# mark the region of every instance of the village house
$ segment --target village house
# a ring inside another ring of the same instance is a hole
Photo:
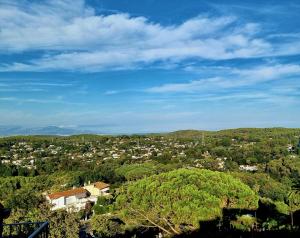
[[[287,144],[287,148],[288,152],[294,152],[295,151],[295,147],[293,145],[289,144],[288,146]]]
[[[109,184],[108,184],[101,182],[97,182],[95,183],[86,185],[86,186],[78,188],[74,188],[69,190],[54,193],[46,195],[46,199],[54,206],[50,210],[65,209],[68,211],[78,211],[83,210],[88,202],[93,204],[96,203],[98,197],[100,196],[104,196],[109,195]]]
[[[258,170],[258,167],[255,165],[241,165],[240,164],[239,169],[242,170],[250,172],[254,172]]]
[[[109,187],[110,185],[103,182],[97,182],[90,184],[90,183],[84,186],[85,189],[89,192],[90,196],[96,196],[96,197],[100,196],[104,196],[109,195]]]
[[[88,195],[88,191],[86,189],[82,188],[75,188],[70,190],[59,192],[53,193],[46,196],[46,199],[54,206],[50,209],[53,210],[62,209],[78,211],[85,208],[85,203],[86,205]]]

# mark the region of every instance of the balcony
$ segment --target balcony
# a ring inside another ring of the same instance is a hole
[[[4,224],[0,225],[1,226],[3,227],[3,238],[17,238],[15,237],[22,238],[48,238],[49,236],[49,223],[47,222],[22,222],[24,223]],[[1,233],[0,236],[1,238]]]

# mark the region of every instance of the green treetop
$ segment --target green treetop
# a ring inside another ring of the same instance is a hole
[[[127,224],[157,227],[169,235],[174,234],[179,234],[184,231],[198,229],[200,221],[211,220],[221,217],[223,208],[256,209],[258,202],[258,196],[247,185],[227,174],[223,173],[200,169],[181,169],[152,176],[127,185],[121,188],[120,194],[117,198],[116,203],[116,208],[121,210],[121,216]]]

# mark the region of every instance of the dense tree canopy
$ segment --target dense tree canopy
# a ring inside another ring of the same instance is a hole
[[[283,201],[285,200],[287,195],[290,188],[288,185],[279,182],[274,179],[267,174],[261,173],[254,173],[256,174],[248,173],[235,172],[230,174],[234,175],[232,176],[239,178],[243,182],[249,186],[254,190],[256,190],[261,197],[264,197],[269,198],[276,201]]]
[[[173,233],[178,234],[185,230],[189,230],[198,229],[200,221],[211,220],[222,216],[222,208],[256,209],[258,202],[258,196],[247,185],[227,174],[200,169],[181,169],[152,176],[127,185],[122,188],[119,196],[117,197],[116,208],[121,209],[123,217],[128,223],[159,227],[163,231],[169,234]]]

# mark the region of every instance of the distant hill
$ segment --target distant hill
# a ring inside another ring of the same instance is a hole
[[[181,138],[200,138],[203,136],[227,136],[231,135],[240,136],[257,136],[262,135],[267,136],[278,135],[276,136],[284,135],[287,133],[293,133],[297,136],[300,136],[300,128],[289,128],[276,127],[272,128],[245,128],[227,129],[216,131],[193,130],[181,130],[168,133],[163,133],[158,135],[162,135],[170,137]]]
[[[0,136],[4,136],[23,135],[73,135],[87,133],[92,133],[91,131],[87,131],[69,128],[55,126],[37,127],[28,128],[19,126],[9,126],[11,127],[5,126],[0,126]]]
[[[158,133],[154,133],[126,134],[113,134],[102,132],[90,130],[70,128],[56,126],[36,127],[29,128],[25,127],[17,126],[0,126],[0,136],[35,135],[63,136],[83,137],[89,137],[94,138],[95,135],[99,135],[114,136],[118,135],[135,136],[142,136],[146,135],[151,136],[164,136],[174,138],[201,138],[204,136],[226,136],[230,135],[241,136],[257,136],[261,135],[268,136],[275,135],[279,136],[288,133],[295,133],[295,135],[300,136],[300,128],[279,128],[281,127],[273,128],[246,128],[226,129],[217,131],[195,130],[180,130],[172,132]]]
[[[213,133],[212,131],[196,130],[178,130],[180,131],[176,131],[164,134],[167,136],[175,137],[180,138],[195,138],[202,137],[203,134]]]

